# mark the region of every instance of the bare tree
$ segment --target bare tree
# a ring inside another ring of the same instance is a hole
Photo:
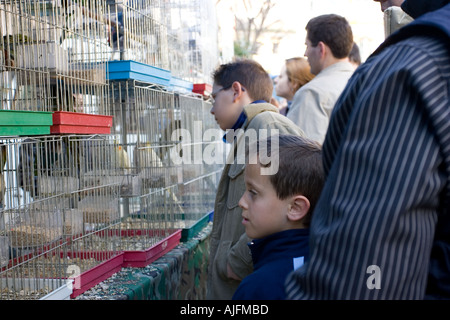
[[[239,5],[240,10],[235,13],[236,32],[235,49],[235,55],[249,57],[257,53],[261,45],[259,41],[263,33],[272,32],[271,30],[280,20],[271,21],[269,16],[271,9],[277,4],[270,0],[240,0]]]

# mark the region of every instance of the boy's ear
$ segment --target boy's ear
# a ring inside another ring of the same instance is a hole
[[[310,208],[310,204],[309,199],[302,195],[297,195],[292,197],[289,208],[288,213],[288,219],[292,221],[299,221],[305,217],[308,212]]]
[[[244,87],[237,81],[236,81],[232,83],[232,88],[234,95],[234,100],[241,98],[242,94],[246,91]]]

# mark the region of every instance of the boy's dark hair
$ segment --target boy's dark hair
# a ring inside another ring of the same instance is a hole
[[[311,19],[306,25],[307,37],[314,48],[321,41],[327,45],[335,58],[340,59],[348,57],[353,45],[353,35],[351,27],[347,20],[343,17],[335,14],[326,14]]]
[[[234,61],[226,64],[220,65],[213,73],[212,75],[214,83],[218,84],[225,88],[230,86],[237,80],[248,92],[248,94],[252,100],[263,100],[269,102],[272,96],[273,88],[273,83],[269,75],[259,63],[250,59],[238,59]]]
[[[262,154],[267,156],[270,160],[273,152],[278,152],[278,171],[269,177],[270,181],[274,188],[279,199],[283,200],[290,196],[300,194],[308,198],[310,205],[310,209],[302,222],[305,226],[309,226],[313,212],[321,193],[324,183],[325,177],[322,160],[322,149],[320,144],[312,140],[303,137],[291,135],[279,135],[270,137],[266,141],[257,141],[256,148],[258,157]],[[272,146],[272,139],[278,139],[278,148]],[[271,163],[260,163],[264,161],[258,161],[262,167],[270,167]]]

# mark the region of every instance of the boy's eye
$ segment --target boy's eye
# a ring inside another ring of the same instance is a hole
[[[253,196],[257,195],[257,192],[251,189],[247,191],[249,192],[251,196]]]

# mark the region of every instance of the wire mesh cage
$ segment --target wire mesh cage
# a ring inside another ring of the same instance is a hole
[[[182,155],[183,171],[183,183],[179,186],[179,190],[183,205],[183,214],[177,225],[184,228],[188,228],[192,225],[205,214],[213,210],[217,187],[223,167],[224,161],[224,154],[226,150],[222,139],[223,133],[218,127],[210,113],[211,103],[202,99],[201,97],[193,95],[179,95],[179,101],[181,112],[181,119],[182,137],[179,141]],[[186,134],[190,139],[186,139]],[[184,157],[187,153],[188,157]]]
[[[111,56],[110,60],[132,60],[165,69],[169,67],[169,62],[167,54],[168,45],[167,30],[166,25],[161,22],[161,17],[163,14],[157,1],[127,0],[119,0],[115,1],[107,1],[109,32],[108,42],[111,48]]]
[[[170,13],[166,15],[167,18],[165,23],[168,29],[169,39],[169,49],[171,60],[172,58],[170,67],[177,76],[185,78],[195,83],[211,82],[210,75],[217,63],[219,56],[217,42],[217,24],[215,6],[215,1],[207,0],[174,0],[164,2],[164,11]],[[184,68],[188,68],[188,74]]]
[[[170,235],[174,230],[169,223],[168,217],[181,208],[177,194],[177,185],[181,180],[182,171],[180,166],[174,165],[170,157],[169,148],[171,147],[170,136],[171,131],[179,125],[179,110],[174,109],[173,94],[151,85],[129,80],[110,82],[111,96],[111,104],[115,113],[113,128],[114,132],[120,137],[118,148],[121,164],[124,168],[124,177],[121,189],[121,210],[123,217],[121,228],[121,233],[126,237],[124,243],[128,250],[136,246],[143,247],[154,244],[162,237]],[[133,242],[130,236],[134,236]]]
[[[174,91],[173,87],[134,80],[108,81],[108,68],[112,60],[131,60],[170,70],[183,81],[201,78],[205,83],[205,59],[190,59],[192,50],[203,50],[182,33],[186,24],[172,25],[174,9],[166,1],[118,0],[96,1],[74,0],[0,0],[0,299],[43,299],[59,288],[72,285],[73,280],[127,251],[146,250],[175,233],[178,228],[187,228],[213,209],[215,192],[223,164],[204,160],[205,151],[220,153],[222,148],[221,133],[204,136],[206,130],[219,130],[209,112],[211,104],[188,90]],[[90,126],[84,115],[92,116],[89,121],[104,122],[103,116],[110,116],[112,125],[92,124],[97,130],[87,132],[84,128]],[[190,14],[197,22],[206,16],[191,15],[192,5],[185,3],[176,14]],[[84,130],[71,131],[76,124]],[[12,123],[21,130],[9,130]],[[60,128],[66,124],[71,130],[65,131]]]
[[[119,209],[119,191],[120,181],[101,181],[105,171],[114,171],[115,163],[111,156],[114,145],[113,136],[43,136],[45,137],[8,139],[2,139],[1,155],[3,160],[2,175],[1,220],[2,268],[0,272],[0,281],[2,298],[11,299],[38,298],[67,283],[69,267],[75,267],[81,272],[99,264],[117,254],[119,247],[114,247],[109,235],[105,230],[120,223]],[[85,174],[91,172],[90,176]]]
[[[105,95],[106,91],[106,62],[109,58],[109,45],[107,41],[108,27],[106,16],[106,4],[102,1],[59,1],[5,0],[0,2],[0,50],[0,68],[2,75],[0,82],[2,89],[1,110],[65,111],[107,114]]]
[[[207,146],[216,145],[221,136],[216,134],[214,141],[203,142],[203,130],[211,129],[218,130],[209,112],[211,105],[200,97],[192,94],[181,94],[153,85],[130,80],[110,82],[112,104],[115,115],[114,131],[120,138],[120,146],[128,167],[127,187],[123,189],[122,209],[127,219],[122,221],[122,229],[133,229],[138,225],[159,229],[171,230],[188,227],[207,213],[213,210],[214,196],[223,162],[208,164],[203,162],[203,151]]]

